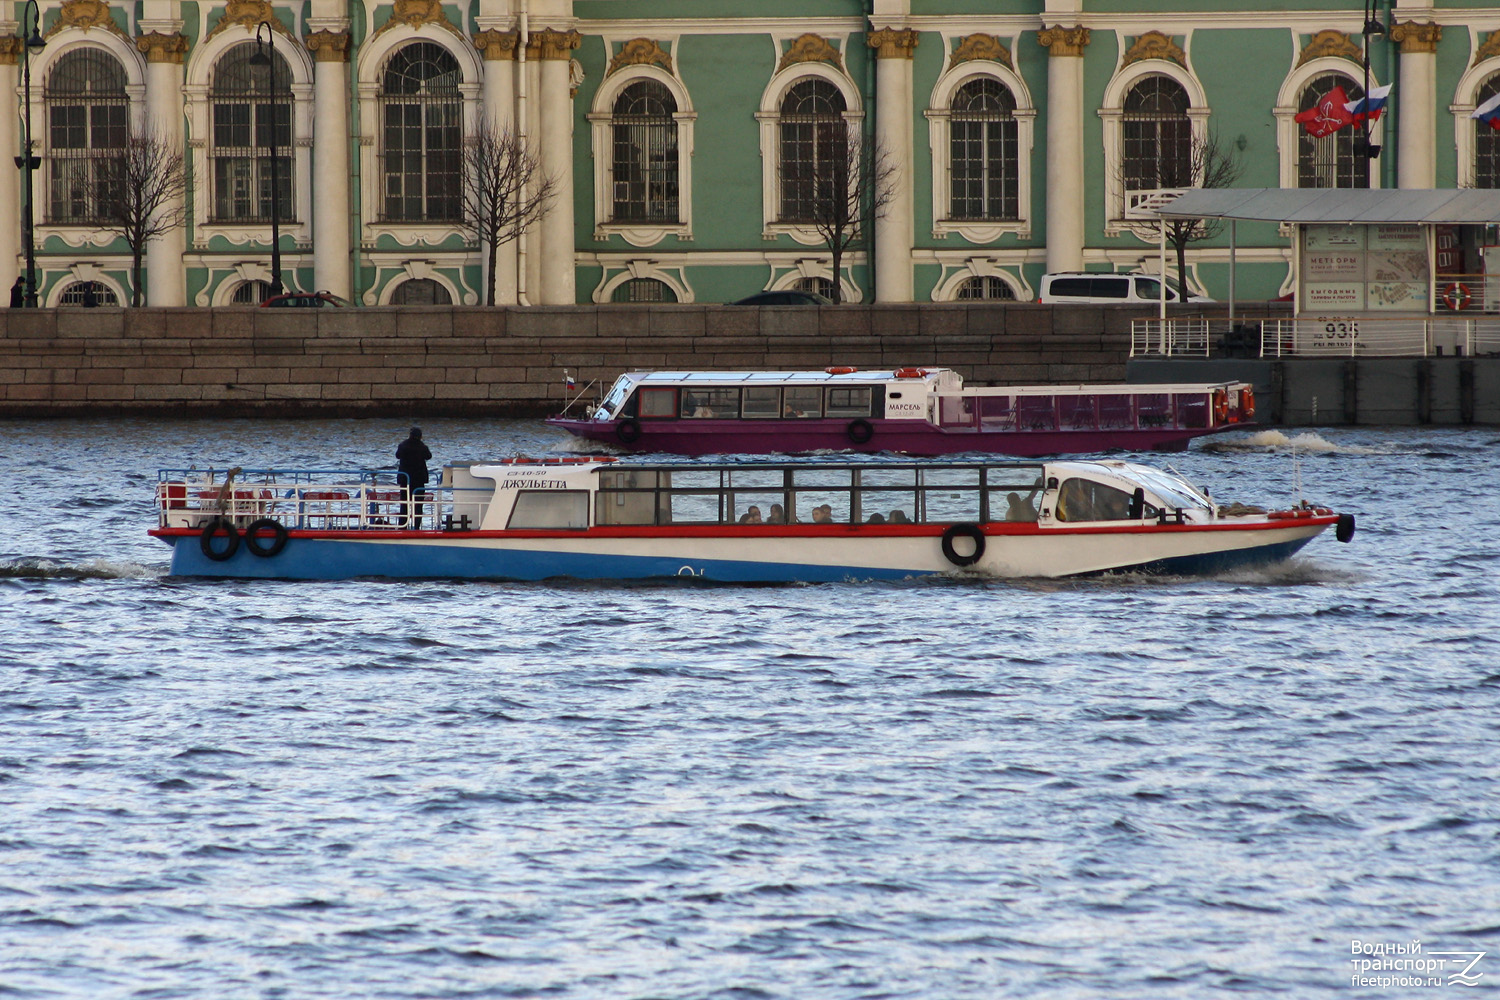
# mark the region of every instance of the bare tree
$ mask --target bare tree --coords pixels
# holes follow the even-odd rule
[[[183,225],[186,221],[184,156],[180,143],[174,141],[161,129],[153,125],[143,130],[127,127],[123,143],[101,162],[98,202],[98,228],[124,239],[132,252],[132,306],[140,307],[142,295],[142,260],[149,242]]]
[[[898,166],[889,152],[877,143],[865,143],[858,133],[841,128],[830,130],[819,138],[819,154],[810,168],[784,182],[807,185],[806,220],[828,246],[832,259],[834,302],[842,302],[841,274],[842,258],[851,246],[865,238],[875,221],[883,216],[894,197]]]
[[[486,249],[489,276],[485,304],[495,305],[496,263],[499,246],[518,237],[549,210],[557,192],[556,180],[541,169],[539,157],[528,148],[524,138],[508,129],[494,127],[487,121],[481,121],[478,130],[465,144],[463,158],[463,225]]]
[[[1121,189],[1128,191],[1150,187],[1169,188],[1229,188],[1241,176],[1242,166],[1234,149],[1220,142],[1216,133],[1210,132],[1187,139],[1185,153],[1180,145],[1163,142],[1156,144],[1156,159],[1131,163],[1128,175],[1122,168]],[[1215,238],[1223,232],[1224,219],[1163,219],[1143,224],[1159,237],[1165,227],[1165,242],[1174,249],[1178,279],[1186,296],[1186,251],[1190,244]],[[1156,184],[1148,183],[1153,174]]]

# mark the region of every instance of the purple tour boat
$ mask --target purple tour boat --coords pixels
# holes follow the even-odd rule
[[[691,455],[799,453],[822,451],[898,452],[917,457],[979,452],[1025,457],[1118,450],[1182,451],[1194,437],[1250,426],[1256,413],[1252,386],[1245,382],[965,387],[961,376],[946,367],[917,367],[864,371],[851,367],[830,367],[820,371],[751,372],[713,371],[632,372],[621,375],[589,414],[574,417],[564,413],[545,422],[578,436],[635,452]]]

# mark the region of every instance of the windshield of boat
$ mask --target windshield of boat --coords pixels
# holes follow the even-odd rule
[[[1180,476],[1157,469],[1139,466],[1130,466],[1129,477],[1139,481],[1150,490],[1169,508],[1213,510],[1213,504],[1208,497]]]
[[[613,385],[596,415],[602,419],[612,416],[628,395],[633,386],[633,381],[626,376],[621,376]]]

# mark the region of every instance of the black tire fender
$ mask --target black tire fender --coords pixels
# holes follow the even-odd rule
[[[846,426],[846,433],[849,439],[853,444],[860,445],[867,444],[874,436],[874,427],[869,421],[862,419],[855,419]]]
[[[1335,534],[1337,541],[1344,543],[1350,542],[1355,533],[1356,523],[1354,515],[1346,513],[1339,515],[1336,525]]]
[[[954,524],[945,530],[942,536],[941,545],[944,556],[955,566],[966,567],[978,562],[986,551],[986,537],[980,528],[973,524]],[[971,539],[975,550],[970,555],[962,555],[958,552],[954,543],[960,537]]]
[[[269,558],[278,555],[285,547],[288,541],[288,531],[282,523],[272,518],[261,518],[251,523],[244,531],[243,542],[247,550],[258,557]],[[273,537],[269,544],[263,546],[258,537],[258,532],[269,529],[273,532]]]
[[[615,427],[615,435],[620,442],[626,444],[633,444],[641,438],[642,429],[640,423],[632,418],[626,418]]]
[[[241,540],[239,533],[231,521],[221,517],[215,517],[204,525],[200,534],[200,549],[205,557],[216,562],[226,561],[234,556],[239,548]],[[226,543],[223,549],[216,548],[214,541],[221,532],[225,535]]]

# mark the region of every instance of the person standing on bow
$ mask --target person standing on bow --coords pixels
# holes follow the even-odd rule
[[[422,439],[422,430],[418,427],[412,427],[408,438],[399,445],[396,451],[398,462],[397,482],[405,494],[405,498],[400,525],[420,528],[422,516],[421,496],[429,481],[427,463],[433,455]]]

